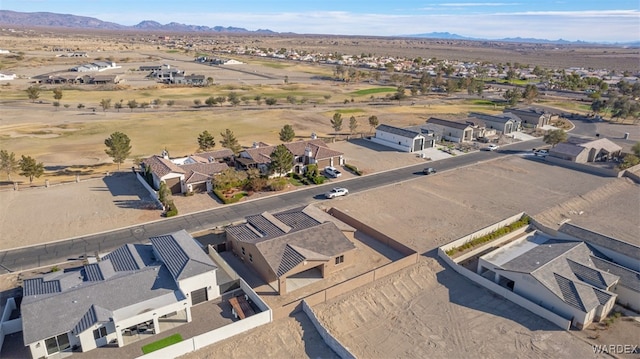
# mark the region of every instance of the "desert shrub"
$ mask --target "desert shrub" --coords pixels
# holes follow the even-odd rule
[[[252,191],[257,192],[262,191],[266,188],[268,184],[268,180],[266,178],[260,177],[255,177],[250,179],[249,179],[246,186],[245,187],[248,191]]]
[[[322,184],[326,181],[326,177],[321,176],[317,176],[313,178],[313,182],[316,184]]]
[[[172,217],[178,215],[178,210],[173,201],[168,201],[166,204],[167,211],[166,212],[165,216],[168,217]]]
[[[54,266],[51,268],[51,272],[56,272],[61,270],[58,266]]]
[[[287,180],[283,177],[278,177],[280,178],[275,178],[270,180],[269,183],[269,189],[272,191],[280,191],[286,188]]]
[[[346,164],[343,166],[355,174],[359,176],[360,176],[364,173],[355,166],[350,164]]]

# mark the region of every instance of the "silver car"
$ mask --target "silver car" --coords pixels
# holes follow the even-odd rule
[[[337,197],[344,196],[348,195],[349,192],[348,189],[344,188],[333,188],[328,192],[327,192],[324,194],[325,198],[330,199],[336,198]]]

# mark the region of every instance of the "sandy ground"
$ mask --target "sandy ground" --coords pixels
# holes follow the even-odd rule
[[[0,243],[0,250],[39,244],[113,229],[160,219],[161,211],[154,208],[148,193],[130,171],[102,178],[61,185],[20,190],[0,191],[0,232],[2,236]]]
[[[185,355],[179,358],[188,359],[238,358],[321,358],[339,358],[324,342],[310,321],[304,313],[298,313],[293,316],[268,324],[238,335],[209,347]],[[215,347],[214,351],[209,348]]]

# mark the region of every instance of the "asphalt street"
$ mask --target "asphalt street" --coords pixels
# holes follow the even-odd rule
[[[101,253],[105,253],[128,243],[147,243],[149,237],[173,232],[184,229],[191,233],[226,225],[243,220],[246,216],[258,214],[266,211],[275,212],[327,200],[321,195],[334,185],[330,183],[325,185],[307,187],[294,191],[268,197],[225,206],[201,212],[183,215],[107,232],[78,237],[52,243],[4,251],[0,251],[0,273],[13,272],[52,265]],[[515,143],[494,152],[480,151],[436,161],[429,162],[429,166],[436,168],[439,172],[476,164],[480,162],[529,151],[544,144],[539,138],[535,140]],[[411,179],[422,175],[423,164],[353,178],[339,182],[339,186],[348,188],[351,195],[352,194]]]

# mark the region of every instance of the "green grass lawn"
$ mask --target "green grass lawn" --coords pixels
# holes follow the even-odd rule
[[[180,334],[175,334],[165,338],[151,343],[144,346],[142,348],[143,353],[146,354],[153,352],[174,344],[181,342],[183,339]]]
[[[351,93],[353,95],[361,96],[366,95],[376,94],[380,93],[395,92],[397,91],[397,88],[389,87],[378,87],[376,88],[372,88],[359,90]]]

